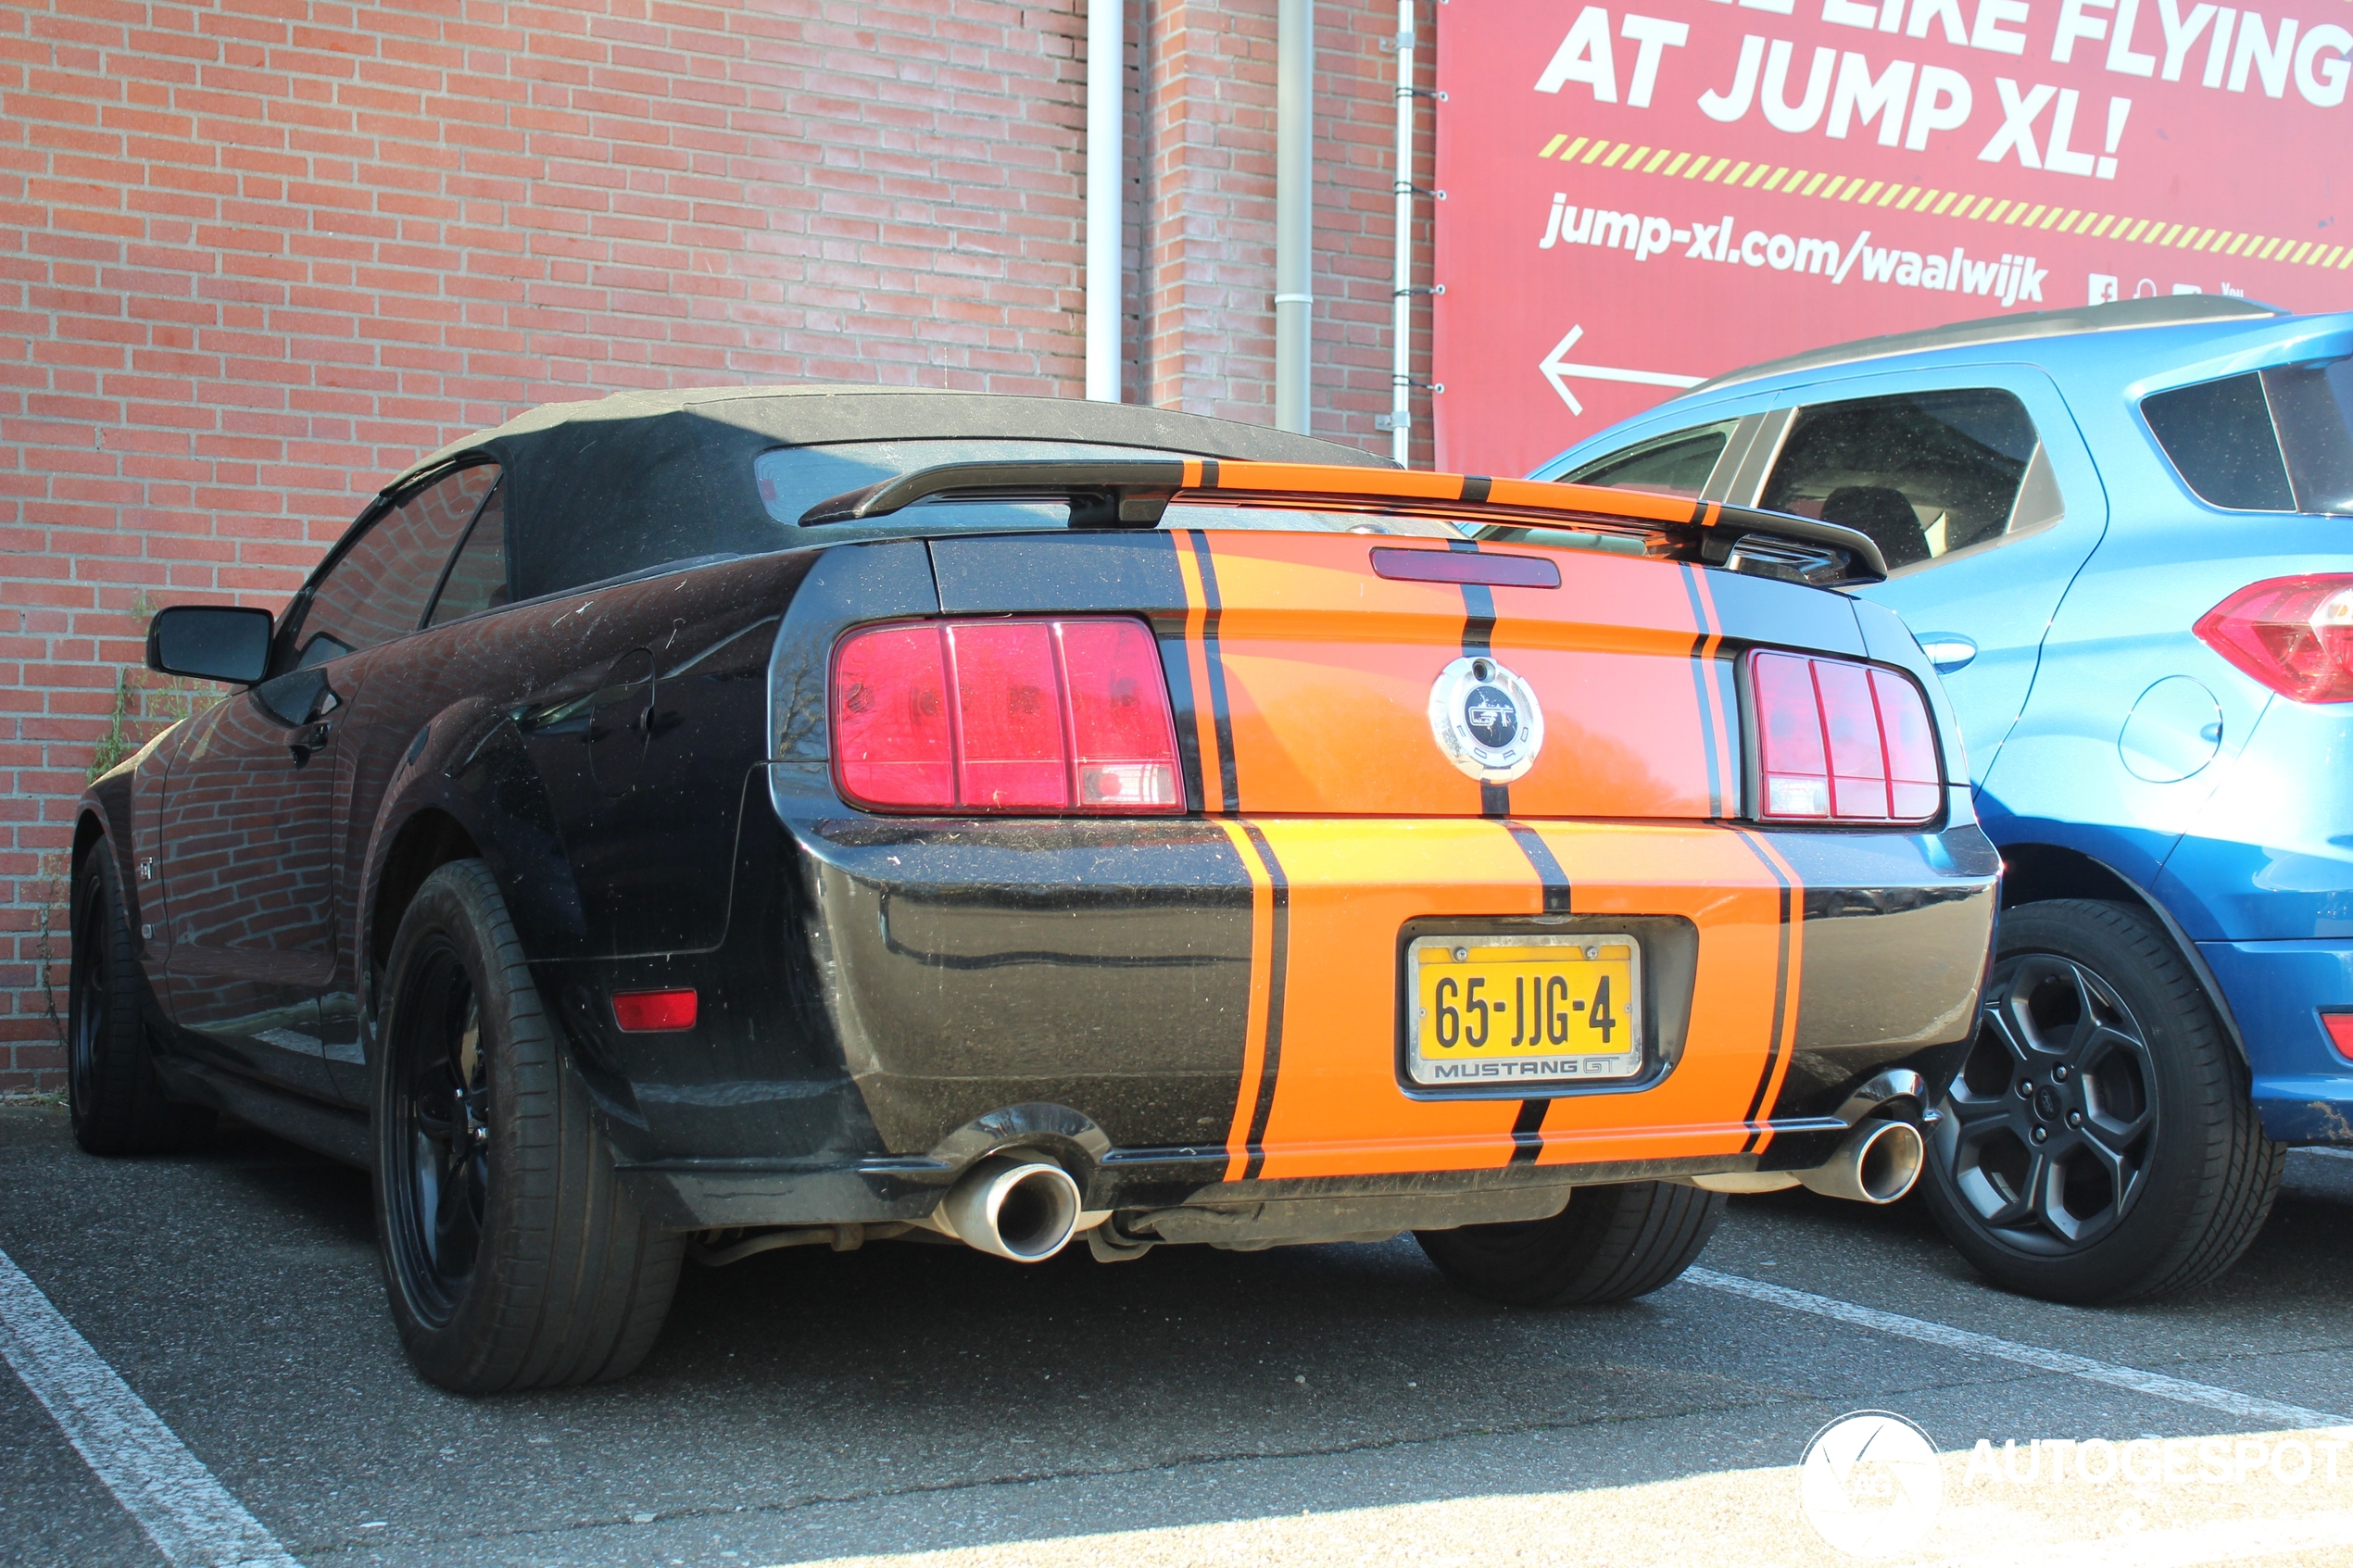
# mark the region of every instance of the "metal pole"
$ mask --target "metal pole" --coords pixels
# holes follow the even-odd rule
[[[1124,0],[1088,0],[1086,168],[1085,359],[1086,396],[1092,400],[1121,401],[1119,331],[1123,288],[1120,260],[1122,232]]]
[[[1276,423],[1278,429],[1303,433],[1310,430],[1310,357],[1312,342],[1314,0],[1279,0],[1278,23],[1276,255]]]
[[[1411,415],[1412,236],[1415,109],[1415,0],[1400,0],[1397,44],[1398,82],[1396,91],[1395,214],[1392,330],[1392,458],[1401,467],[1409,464]]]

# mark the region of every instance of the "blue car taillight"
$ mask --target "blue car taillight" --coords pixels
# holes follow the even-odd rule
[[[2353,701],[2353,575],[2319,574],[2261,581],[2235,592],[2195,622],[2194,633],[2230,662],[2273,691],[2303,703]]]

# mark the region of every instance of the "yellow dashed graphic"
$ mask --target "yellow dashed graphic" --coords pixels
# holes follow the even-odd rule
[[[2080,235],[2212,253],[2218,256],[2336,268],[2353,268],[2353,247],[2316,241],[2305,242],[2048,204],[2038,204],[1773,165],[1563,134],[1554,135],[1538,153],[1539,157],[1751,189]]]

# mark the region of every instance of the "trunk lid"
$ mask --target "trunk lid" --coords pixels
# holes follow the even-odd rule
[[[1242,527],[930,540],[943,613],[1136,613],[1151,621],[1172,691],[1189,805],[1211,812],[1327,816],[1710,819],[1740,812],[1740,721],[1733,670],[1711,589],[1726,576],[1694,567],[1595,549],[1485,544],[1390,533],[1279,532]],[[1441,738],[1451,723],[1461,753],[1466,709],[1488,721],[1468,738],[1513,742],[1457,763]],[[1831,610],[1854,636],[1843,601],[1818,589],[1753,583]],[[1529,748],[1530,699],[1541,714],[1541,739],[1516,776],[1503,777]],[[1516,579],[1488,583],[1428,580],[1451,574]]]

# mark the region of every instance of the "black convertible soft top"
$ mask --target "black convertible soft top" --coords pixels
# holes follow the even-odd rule
[[[839,443],[937,439],[1040,440],[1125,446],[1244,460],[1391,466],[1360,448],[1224,420],[1137,406],[1009,395],[859,387],[792,386],[625,393],[593,401],[545,405],[441,449],[386,487],[388,495],[460,458],[484,453],[501,465],[513,578],[522,597],[640,569],[650,560],[771,551],[779,546],[779,525],[758,493],[753,460],[769,449]]]

